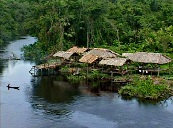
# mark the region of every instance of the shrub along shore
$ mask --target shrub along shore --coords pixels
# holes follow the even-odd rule
[[[123,96],[128,96],[126,97],[134,98],[134,97],[139,99],[152,100],[156,100],[158,101],[169,98],[169,97],[173,96],[173,88],[171,87],[173,84],[173,82],[166,80],[162,78],[156,78],[149,76],[144,76],[142,77],[134,77],[134,78],[133,82],[123,87],[119,90],[119,94]]]

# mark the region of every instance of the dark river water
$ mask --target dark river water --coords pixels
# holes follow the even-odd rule
[[[30,61],[1,59],[0,63],[0,124],[1,128],[173,128],[173,101],[169,99],[160,103],[155,104],[149,103],[143,103],[136,100],[124,100],[116,93],[105,92],[101,92],[99,96],[97,96],[91,93],[83,86],[79,87],[75,87],[70,84],[62,79],[61,76],[41,77],[32,77],[28,72],[35,63]],[[25,39],[17,40],[8,45],[4,52],[1,51],[0,56],[2,58],[7,58],[13,54],[20,58],[20,48],[24,45],[36,42],[35,38],[29,36]],[[9,83],[13,86],[20,86],[20,90],[10,89],[6,87]]]

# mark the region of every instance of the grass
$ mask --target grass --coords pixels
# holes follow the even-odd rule
[[[68,81],[69,81],[74,84],[78,84],[79,82],[84,80],[85,78],[85,76],[74,75],[72,74],[68,76],[67,77]]]
[[[119,90],[119,94],[121,94],[123,96],[135,97],[140,99],[153,100],[162,100],[166,98],[168,98],[173,95],[172,91],[173,91],[166,83],[166,82],[162,80],[163,81],[159,81],[156,85],[156,83],[152,78],[147,76],[148,77],[142,78],[142,79],[138,77],[134,78],[134,79],[133,83],[127,85],[123,87]]]

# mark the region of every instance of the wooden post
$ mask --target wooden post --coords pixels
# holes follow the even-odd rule
[[[160,67],[158,67],[158,77],[160,73]]]
[[[129,67],[127,63],[127,65],[126,70],[128,74],[128,77],[130,75],[129,70],[128,72]]]
[[[87,68],[86,81],[88,87],[89,82],[88,81],[88,69],[89,71],[88,66],[88,62],[87,64]]]
[[[113,89],[113,72],[111,70],[111,85],[110,86],[112,92]]]
[[[53,75],[55,75],[55,68],[51,69],[53,70]]]
[[[120,67],[122,78],[123,76],[123,72],[124,74],[123,70],[123,69],[124,68]]]
[[[171,74],[170,69],[170,62],[169,65],[169,76]]]
[[[34,67],[34,77],[35,75],[35,65]]]
[[[113,72],[111,70],[111,81],[113,78]]]
[[[47,69],[48,71],[48,77],[49,75],[49,68]]]

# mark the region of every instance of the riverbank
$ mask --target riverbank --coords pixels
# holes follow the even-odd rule
[[[0,59],[7,59],[7,60],[11,58],[14,59],[24,59],[23,57],[23,53],[21,51],[22,48],[27,45],[32,44],[37,41],[37,38],[29,36],[21,36],[19,40],[15,40],[8,43],[8,45],[1,48],[0,50],[2,51],[0,55]]]

